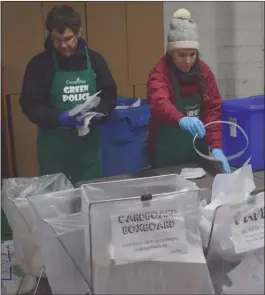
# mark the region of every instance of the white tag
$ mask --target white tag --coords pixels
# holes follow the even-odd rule
[[[199,118],[200,110],[198,109],[194,110],[192,110],[186,111],[187,116],[190,117],[195,117]]]
[[[230,136],[233,137],[237,137],[237,130],[236,126],[232,125],[230,125]],[[237,119],[235,118],[229,118],[229,122],[231,122],[237,124]]]
[[[114,253],[114,257],[116,265],[130,262],[151,260],[156,259],[163,261],[163,256],[166,256],[178,253],[187,253],[188,249],[185,226],[185,221],[178,206],[174,206],[166,204],[152,204],[156,202],[151,202],[150,206],[144,209],[142,205],[134,206],[133,209],[124,211],[120,214],[115,214],[111,215],[112,236],[112,242]]]
[[[231,229],[232,233],[232,240],[234,245],[235,251],[238,254],[246,252],[255,250],[264,247],[264,204],[263,207],[259,208],[254,211],[247,213],[249,214],[244,214],[244,216],[240,221],[233,225]]]

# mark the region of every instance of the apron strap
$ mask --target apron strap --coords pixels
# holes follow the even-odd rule
[[[172,77],[173,87],[176,98],[176,105],[179,101],[180,103],[184,101],[185,101],[180,94],[179,83],[176,76],[175,71],[175,66],[173,62],[171,56],[169,59],[170,66],[170,70]],[[190,75],[192,75],[191,73]],[[177,105],[176,106],[177,108]]]
[[[89,56],[87,47],[85,47],[86,60],[87,68],[87,69],[91,69],[91,65],[90,58]]]

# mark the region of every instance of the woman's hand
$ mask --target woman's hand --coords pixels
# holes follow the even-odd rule
[[[195,117],[183,117],[183,118],[179,120],[179,125],[182,129],[187,131],[190,132],[194,137],[197,133],[198,134],[198,138],[201,139],[205,136],[206,133],[204,123],[203,125],[202,121]]]
[[[212,154],[214,158],[220,162],[221,162],[226,173],[231,173],[231,169],[227,159],[222,150],[218,148],[214,148],[212,151]]]

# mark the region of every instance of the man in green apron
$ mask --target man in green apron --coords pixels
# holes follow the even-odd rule
[[[196,147],[204,154],[209,154],[209,152],[220,162],[227,173],[231,172],[228,161],[222,151],[222,129],[220,124],[216,124],[209,126],[206,130],[204,125],[210,122],[221,120],[221,97],[213,74],[209,67],[198,56],[199,42],[196,22],[192,21],[189,11],[183,9],[176,11],[171,21],[168,36],[167,54],[156,64],[155,68],[151,71],[147,85],[148,99],[151,110],[151,120],[149,136],[149,144],[153,162],[153,166],[157,168],[173,165],[184,164],[195,161],[198,156],[193,146],[193,138],[197,133],[199,138],[196,142]]]
[[[103,57],[98,53],[88,48],[85,40],[80,37],[81,21],[80,15],[69,6],[59,6],[53,8],[49,13],[46,20],[46,27],[49,35],[45,42],[45,51],[34,57],[29,63],[26,69],[20,101],[23,111],[31,121],[39,126],[37,143],[39,170],[41,175],[63,172],[74,183],[101,177],[101,155],[99,131],[97,126],[102,120],[106,120],[115,107],[117,95],[117,88],[109,69]],[[76,105],[84,103],[87,98],[100,90],[101,103],[94,111],[100,114],[93,119],[90,128],[90,132],[85,136],[78,136],[77,129],[83,123],[78,120],[79,113],[75,116],[69,116],[69,110],[73,109]]]

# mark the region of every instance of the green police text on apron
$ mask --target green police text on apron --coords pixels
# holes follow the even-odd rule
[[[197,155],[193,147],[193,136],[187,131],[181,129],[179,125],[173,126],[163,124],[158,128],[158,132],[156,136],[155,157],[154,161],[154,165],[156,168],[160,168],[168,166],[175,165],[185,164],[193,161],[196,159]],[[170,65],[173,83],[174,91],[176,98],[176,107],[179,111],[184,113],[188,116],[193,117],[199,117],[200,111],[200,100],[198,96],[194,96],[183,99],[180,94],[178,82],[175,73],[173,64]],[[196,140],[196,147],[201,151],[206,154],[208,153],[209,149],[207,144],[204,139],[202,140]]]
[[[87,136],[78,136],[76,128],[71,128],[59,127],[54,130],[47,130],[39,129],[37,144],[39,169],[40,175],[54,174],[62,172],[74,183],[101,177],[101,156],[99,132],[95,125]],[[69,110],[79,104],[84,103],[89,95],[93,95],[96,91],[96,81],[95,74],[91,66],[87,48],[86,51],[87,69],[80,71],[76,71],[60,72],[59,70],[55,52],[53,52],[53,61],[55,68],[55,74],[51,90],[50,101],[55,108],[61,111]]]

